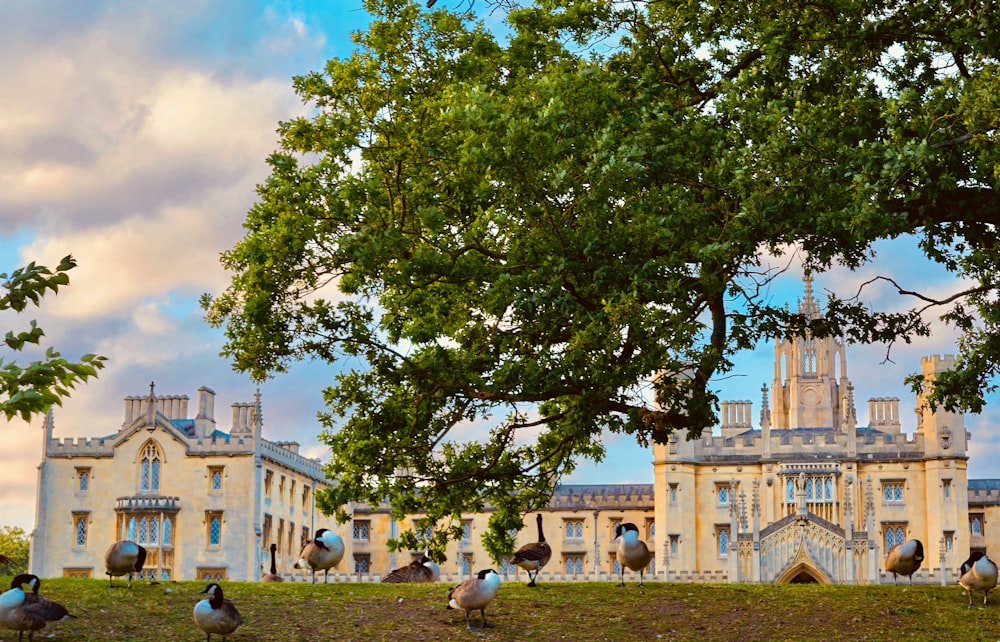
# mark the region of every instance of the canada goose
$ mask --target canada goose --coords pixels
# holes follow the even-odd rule
[[[912,585],[912,574],[918,570],[924,558],[924,549],[921,541],[914,539],[893,546],[889,549],[885,563],[885,569],[893,574],[894,584],[898,575],[908,576],[910,585]]]
[[[540,569],[547,564],[551,556],[551,547],[545,540],[542,529],[542,516],[539,512],[536,518],[538,531],[538,541],[527,544],[518,549],[510,559],[511,563],[527,571],[529,576],[528,588],[536,586],[535,580]]]
[[[996,587],[998,580],[998,566],[979,550],[971,554],[967,561],[961,565],[959,583],[968,593],[969,599],[968,606],[972,609],[972,590],[984,590],[984,596],[983,605],[986,606],[989,591]]]
[[[36,594],[41,581],[37,576],[29,574],[20,574],[13,579],[9,590],[0,595],[0,628],[16,630],[19,634],[18,639],[22,640],[24,630],[29,632],[28,641],[33,640],[33,633],[45,627],[47,621],[58,621],[72,616],[62,605]],[[31,587],[29,592],[24,591],[23,585]]]
[[[624,587],[624,571],[626,567],[633,571],[638,571],[640,575],[639,587],[643,587],[643,574],[651,559],[652,555],[645,542],[639,539],[639,529],[634,523],[615,524],[615,537],[619,539],[617,547],[617,558],[619,563],[621,579],[619,586]]]
[[[474,610],[480,610],[482,620],[480,628],[488,628],[484,609],[496,598],[501,581],[499,576],[494,569],[485,569],[478,572],[477,577],[466,580],[451,589],[448,594],[448,609],[459,609],[465,611],[467,626],[472,631],[469,613]]]
[[[124,540],[113,543],[107,551],[105,557],[106,573],[109,577],[109,588],[113,587],[112,580],[114,576],[128,575],[128,587],[131,588],[133,573],[141,572],[147,556],[147,552],[145,548],[131,541]]]
[[[325,571],[324,584],[328,579],[329,569],[339,564],[344,554],[344,544],[342,538],[334,532],[321,527],[316,533],[315,539],[307,543],[300,553],[299,560],[295,563],[294,568],[299,569],[311,569],[313,582],[316,583],[316,571],[321,570]]]
[[[267,582],[282,582],[284,578],[277,574],[276,563],[276,553],[277,545],[274,543],[270,543],[270,572],[262,577],[260,581]]]
[[[224,598],[223,591],[219,584],[212,582],[198,593],[210,595],[196,603],[193,610],[193,617],[197,626],[207,634],[206,642],[210,641],[212,633],[225,637],[233,633],[243,622],[240,613],[231,601]]]
[[[440,575],[440,567],[429,556],[429,550],[427,554],[423,554],[406,566],[395,569],[385,576],[381,581],[388,583],[419,583],[436,582]]]

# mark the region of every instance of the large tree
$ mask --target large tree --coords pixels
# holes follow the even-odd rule
[[[325,440],[333,451],[327,474],[336,482],[320,504],[330,511],[350,500],[389,501],[397,515],[424,512],[440,525],[462,512],[496,506],[486,544],[495,555],[507,550],[522,513],[545,504],[554,482],[581,457],[602,458],[601,431],[629,433],[642,443],[663,442],[675,430],[694,437],[716,420],[713,381],[730,370],[732,355],[772,336],[845,334],[850,341],[895,341],[926,333],[935,316],[945,316],[964,330],[957,371],[937,384],[935,401],[975,412],[995,377],[999,351],[997,216],[1000,19],[994,4],[917,1],[722,2],[541,0],[520,8],[509,2],[489,3],[505,25],[491,30],[445,7],[432,12],[403,0],[369,0],[375,21],[356,37],[356,53],[294,80],[296,89],[315,112],[281,123],[281,149],[268,158],[272,170],[245,222],[247,234],[222,260],[234,276],[227,291],[204,299],[210,322],[227,330],[226,352],[237,368],[263,380],[303,358],[339,363],[345,372],[326,388]],[[909,234],[928,256],[956,274],[955,292],[937,299],[906,293],[912,308],[894,313],[871,309],[860,299],[830,297],[828,316],[811,324],[762,295],[774,274],[760,258],[797,249],[812,272],[868,262],[874,241]]]
[[[14,359],[6,360],[0,352],[0,410],[9,420],[17,416],[28,422],[32,416],[48,411],[53,405],[60,405],[76,385],[97,376],[97,371],[104,367],[105,357],[87,353],[77,361],[68,360],[50,346],[41,358],[22,365]],[[22,313],[31,306],[39,307],[45,294],[57,294],[60,288],[69,284],[68,272],[77,265],[72,256],[65,256],[54,270],[33,262],[10,273],[0,273],[0,310]],[[30,320],[28,330],[7,331],[2,344],[11,352],[16,354],[31,345],[40,346],[45,333],[35,320]]]

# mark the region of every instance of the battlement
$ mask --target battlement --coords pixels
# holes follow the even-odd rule
[[[929,355],[921,357],[921,365],[923,373],[941,372],[949,370],[954,367],[955,355],[949,354],[944,354],[940,355]]]
[[[549,510],[651,510],[654,506],[654,486],[650,484],[559,484],[556,488],[549,502]]]
[[[847,456],[849,433],[830,429],[779,429],[769,431],[770,456],[782,457],[797,454],[806,454],[810,456]],[[666,459],[686,459],[690,457],[711,459],[736,457],[740,458],[759,457],[763,455],[763,439],[761,431],[753,430],[730,437],[708,435],[690,445],[693,451],[679,448],[677,453],[667,451]],[[857,454],[870,459],[883,455],[910,458],[924,453],[924,435],[919,433],[904,433],[874,429],[858,429],[855,435]]]
[[[187,447],[188,455],[206,455],[225,454],[229,455],[240,454],[252,454],[254,450],[253,435],[245,437],[240,435],[231,435],[223,433],[214,433],[204,438],[198,438],[188,442]]]
[[[92,438],[82,437],[76,438],[68,437],[61,439],[50,439],[46,445],[46,456],[51,457],[110,457],[114,455],[113,444],[114,440],[110,438]]]
[[[324,480],[325,476],[321,462],[317,459],[307,458],[297,452],[297,442],[273,442],[266,440],[261,440],[260,449],[261,455],[287,467],[311,476],[315,479]],[[289,449],[288,444],[295,444],[296,450]]]

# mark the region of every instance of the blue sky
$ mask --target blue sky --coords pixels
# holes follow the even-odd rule
[[[203,324],[198,296],[221,291],[228,281],[217,256],[240,239],[242,218],[255,199],[254,187],[268,175],[264,159],[275,148],[277,123],[305,109],[291,88],[291,76],[321,69],[327,58],[348,56],[354,47],[348,35],[368,22],[361,0],[255,1],[7,0],[0,4],[0,223],[0,273],[32,261],[52,265],[71,252],[79,262],[70,287],[24,318],[0,317],[5,331],[37,317],[51,344],[69,358],[94,351],[110,358],[99,380],[82,387],[55,413],[56,437],[82,437],[112,434],[122,425],[124,396],[144,394],[153,381],[159,394],[195,396],[202,384],[217,391],[216,419],[228,429],[230,404],[253,399],[254,385],[219,356],[222,335]],[[266,438],[299,441],[307,455],[324,457],[315,416],[322,407],[321,388],[333,375],[323,364],[305,364],[261,386]],[[905,430],[913,429],[912,396],[901,386],[902,376],[918,368],[920,355],[954,351],[954,338],[944,327],[935,337],[909,346],[894,346],[891,363],[884,363],[885,346],[853,347],[848,354],[861,422],[867,422],[865,399],[877,396],[900,396]],[[41,421],[6,425],[5,446],[0,452],[0,523],[33,528],[36,469],[41,453]],[[877,264],[863,275],[841,273],[818,277],[815,288],[847,293],[876,269],[899,275],[912,289],[954,286],[903,243],[883,244]],[[583,465],[568,482],[652,482],[651,453],[625,439],[608,437],[609,458],[600,465]],[[761,385],[772,381],[772,347],[762,346],[740,360],[736,375],[718,383],[724,399],[749,399],[758,414]],[[1000,442],[986,430],[998,421],[992,405],[984,415],[966,419],[973,436],[970,475],[1000,478]],[[794,267],[771,291],[776,300],[794,305],[801,294],[800,272]]]

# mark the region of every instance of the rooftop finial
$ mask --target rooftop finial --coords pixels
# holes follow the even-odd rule
[[[799,312],[805,315],[808,320],[816,319],[819,315],[818,307],[813,295],[813,288],[812,290],[813,278],[811,272],[807,270],[803,274],[804,288],[804,298],[799,308]]]

